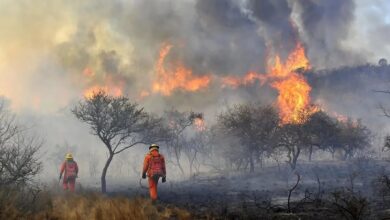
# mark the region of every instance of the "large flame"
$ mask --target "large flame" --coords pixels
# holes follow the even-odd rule
[[[283,124],[288,123],[301,123],[305,119],[303,114],[312,114],[312,111],[307,111],[310,107],[310,94],[311,88],[307,82],[305,81],[304,77],[295,73],[290,73],[290,76],[288,78],[278,81],[273,82],[271,85],[279,91],[279,95],[277,99],[277,103],[279,108],[281,121]]]
[[[274,60],[274,65],[269,68],[268,73],[268,77],[272,78],[273,82],[271,84],[272,87],[277,89],[279,93],[277,104],[280,112],[281,124],[292,123],[302,123],[309,116],[318,110],[317,108],[311,105],[310,94],[311,88],[302,74],[298,74],[298,70],[306,70],[310,68],[309,61],[305,55],[305,51],[302,45],[298,43],[294,51],[287,58],[286,62],[282,63],[279,56],[276,56]]]
[[[297,43],[296,48],[292,51],[283,63],[279,55],[267,59],[267,74],[263,74],[252,71],[248,72],[245,76],[241,77],[231,76],[223,77],[219,79],[222,87],[228,87],[235,88],[259,82],[261,86],[268,81],[273,88],[278,90],[279,94],[276,103],[279,109],[281,121],[282,124],[293,123],[302,123],[312,114],[319,109],[311,105],[310,95],[311,89],[305,78],[300,72],[310,69],[309,61],[305,54],[305,50],[301,43]],[[160,50],[159,57],[156,64],[156,78],[152,85],[152,92],[162,94],[167,96],[171,95],[173,91],[178,90],[191,91],[193,92],[208,87],[212,79],[211,75],[198,76],[194,75],[192,71],[179,62],[166,63],[166,58],[172,49],[172,45],[166,44]],[[141,98],[149,96],[151,93],[143,91],[140,96]]]
[[[311,87],[307,82],[303,75],[298,72],[304,71],[310,68],[309,61],[305,54],[305,51],[302,45],[298,43],[295,49],[290,53],[285,62],[282,62],[280,56],[276,55],[273,59],[268,59],[267,66],[267,74],[262,74],[254,72],[248,72],[243,78],[230,76],[222,78],[222,87],[229,87],[236,88],[240,86],[245,86],[259,81],[261,85],[268,81],[272,87],[278,90],[279,94],[277,100],[277,104],[280,112],[281,124],[294,123],[302,123],[309,116],[318,110],[318,108],[311,105],[310,96]]]
[[[178,89],[186,91],[197,91],[208,86],[212,78],[208,75],[200,76],[195,76],[192,71],[180,63],[168,70],[165,66],[165,60],[167,56],[172,48],[172,45],[167,44],[162,47],[159,54],[159,58],[156,65],[156,70],[157,76],[152,86],[153,92],[157,92],[167,96],[171,95],[173,91]]]

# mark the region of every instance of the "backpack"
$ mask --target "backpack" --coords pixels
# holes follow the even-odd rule
[[[68,179],[75,179],[77,177],[77,173],[76,170],[77,166],[75,162],[73,161],[66,161],[65,167],[66,177]]]
[[[157,156],[151,156],[149,164],[149,168],[150,176],[158,176],[160,177],[164,175],[163,168],[163,159],[161,155],[160,154]]]

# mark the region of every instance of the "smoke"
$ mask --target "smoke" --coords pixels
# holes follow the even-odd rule
[[[295,5],[296,7],[296,11],[299,15],[298,18],[302,26],[302,36],[307,46],[309,55],[313,63],[316,67],[325,68],[334,67],[344,65],[348,65],[360,63],[363,61],[363,57],[352,50],[344,46],[343,42],[347,40],[350,34],[352,21],[354,20],[356,5],[353,0],[340,1],[334,0],[324,1],[311,0],[307,1],[297,1]]]
[[[60,1],[53,1],[49,3],[38,1],[33,4],[26,1],[15,3],[3,2],[2,15],[9,19],[1,21],[2,31],[0,42],[3,50],[0,68],[3,73],[0,93],[11,99],[14,109],[30,109],[33,105],[37,111],[54,112],[67,106],[69,102],[82,97],[86,89],[93,87],[114,87],[135,99],[145,90],[150,92],[150,86],[155,77],[155,64],[159,50],[164,43],[173,44],[173,49],[166,62],[175,62],[179,60],[196,75],[235,76],[245,75],[248,71],[265,72],[265,58],[271,53],[277,53],[284,57],[294,48],[297,41],[304,41],[313,68],[324,68],[341,66],[365,61],[350,48],[346,48],[344,42],[348,41],[352,24],[355,18],[356,4],[352,1],[291,1],[283,0],[239,1],[205,0],[176,2],[168,0],[152,2],[138,1],[123,2],[118,0],[109,3],[104,1],[85,1],[81,3],[64,3]],[[209,92],[215,97],[226,97],[218,92],[220,86],[212,84]],[[239,92],[244,96],[254,90],[246,88]],[[157,106],[163,105],[165,101],[174,104],[174,98],[169,97]],[[191,94],[184,94],[185,98],[199,99]],[[203,107],[210,102],[194,103]],[[179,90],[176,95],[183,96]]]
[[[287,0],[278,0],[274,1],[270,0],[264,0],[258,1],[254,0],[250,0],[247,5],[247,9],[249,12],[256,20],[260,22],[259,27],[261,34],[267,42],[268,46],[271,46],[271,49],[282,56],[282,58],[286,58],[289,52],[292,51],[296,44],[297,40],[296,32],[291,16],[292,12],[292,8],[288,4]]]
[[[191,110],[205,112],[206,119],[211,119],[221,110],[221,106],[249,101],[273,102],[277,94],[269,85],[261,87],[257,84],[237,89],[222,88],[218,82],[220,76],[242,76],[252,70],[263,74],[266,70],[266,58],[273,53],[280,54],[283,59],[295,46],[298,40],[304,44],[313,69],[324,69],[375,62],[381,57],[389,56],[390,50],[386,43],[389,30],[388,3],[382,0],[372,1],[373,9],[367,6],[367,1],[307,0],[195,0],[175,1],[171,0],[151,1],[102,1],[63,2],[58,0],[46,1],[23,1],[2,0],[0,4],[0,57],[0,95],[9,100],[9,105],[27,121],[33,121],[46,138],[47,148],[53,151],[56,144],[76,142],[85,155],[92,149],[101,149],[100,157],[104,157],[104,149],[88,132],[87,128],[75,120],[68,110],[91,88],[107,87],[109,92],[125,94],[151,111],[160,112],[171,107],[181,110]],[[356,106],[361,101],[353,94],[354,88],[342,86],[354,81],[353,72],[360,71],[361,80],[366,73],[358,68],[349,70],[337,69],[337,74],[329,71],[312,81],[314,100],[321,100],[336,110],[358,117],[365,117],[366,113],[372,114],[375,109],[372,101],[357,112]],[[167,43],[174,45],[166,63],[180,62],[197,76],[211,75],[212,81],[209,87],[197,92],[175,91],[168,97],[152,93],[151,84],[156,78],[155,66],[161,46]],[[361,88],[368,92],[379,80],[367,81],[359,80]],[[348,102],[342,101],[336,92],[352,95],[346,97]],[[142,90],[151,93],[148,97],[140,99]],[[372,93],[364,93],[366,98]],[[341,102],[345,106],[337,108]]]

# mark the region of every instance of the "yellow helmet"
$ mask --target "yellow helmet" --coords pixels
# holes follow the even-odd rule
[[[73,159],[73,157],[71,153],[67,153],[65,159]]]

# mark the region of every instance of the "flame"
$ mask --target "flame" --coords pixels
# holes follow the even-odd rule
[[[294,123],[302,123],[309,116],[319,110],[318,108],[311,105],[310,96],[311,87],[306,80],[297,70],[307,70],[311,67],[308,58],[306,57],[304,47],[299,43],[297,43],[296,48],[290,53],[285,62],[282,62],[280,56],[276,55],[273,60],[268,58],[267,67],[267,74],[262,74],[254,72],[249,72],[243,77],[234,77],[230,76],[222,78],[222,87],[229,87],[236,88],[243,85],[253,84],[257,79],[261,85],[268,81],[272,87],[278,90],[279,94],[277,100],[277,104],[280,111],[281,124]],[[270,65],[272,60],[274,65]]]
[[[88,99],[92,98],[94,94],[100,91],[102,91],[107,94],[116,97],[123,96],[123,92],[126,84],[124,79],[117,76],[114,77],[112,74],[106,74],[100,77],[96,74],[95,73],[92,68],[86,66],[82,72],[83,79],[87,86],[88,87],[84,89],[83,93],[84,97]]]
[[[94,96],[93,95],[100,91],[102,91],[105,93],[115,97],[118,97],[123,95],[122,88],[118,87],[106,86],[95,85],[95,86],[90,87],[84,90],[84,97],[88,99],[90,99]]]
[[[260,83],[262,85],[266,82],[267,78],[264,74],[260,74],[255,72],[248,72],[245,76],[241,78],[239,77],[229,76],[222,78],[222,87],[228,87],[237,88],[240,86],[252,84],[256,82],[257,79]]]
[[[305,70],[310,68],[309,61],[305,55],[305,51],[302,45],[298,43],[295,49],[288,57],[285,63],[282,63],[280,57],[277,55],[274,60],[274,65],[269,68],[268,73],[268,77],[273,79],[271,86],[279,91],[279,95],[277,99],[277,104],[280,112],[281,124],[294,123],[303,123],[307,117],[319,110],[318,108],[311,105],[310,94],[311,88],[302,74],[300,74],[296,71],[300,69]]]
[[[295,72],[299,69],[301,69],[306,70],[310,68],[310,63],[307,57],[306,58],[304,47],[300,44],[302,43],[297,43],[296,47],[293,52],[289,54],[285,63],[283,64],[280,59],[279,55],[276,55],[274,61],[274,65],[269,68],[268,71],[270,77],[279,78],[285,78],[291,76],[291,74]]]
[[[195,118],[194,121],[194,125],[197,131],[202,131],[206,130],[206,127],[205,122],[203,118]]]
[[[279,92],[279,95],[277,99],[277,103],[280,111],[280,115],[282,123],[299,122],[301,115],[301,111],[305,109],[309,106],[310,102],[309,96],[311,88],[302,76],[292,73],[293,74],[286,79],[272,83],[272,87],[276,88]]]
[[[204,88],[208,86],[212,78],[208,75],[200,76],[194,76],[192,70],[188,69],[184,65],[180,63],[174,67],[170,70],[165,68],[165,60],[167,56],[172,48],[172,45],[167,44],[162,47],[159,54],[159,58],[157,62],[156,67],[157,79],[153,83],[152,88],[153,92],[160,93],[166,96],[171,95],[174,90],[181,89],[181,90],[194,92]]]

